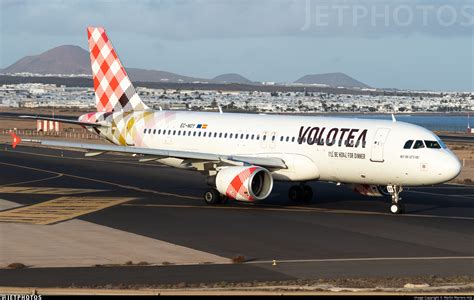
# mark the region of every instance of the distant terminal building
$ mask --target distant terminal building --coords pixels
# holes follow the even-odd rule
[[[37,132],[59,132],[60,130],[60,123],[56,121],[41,120],[37,120]]]

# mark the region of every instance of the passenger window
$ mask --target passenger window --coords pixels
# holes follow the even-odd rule
[[[153,129],[148,129],[148,134],[151,134],[151,130]]]
[[[232,138],[233,136],[233,134],[231,132],[229,138]]]
[[[272,136],[272,141],[275,141],[275,136]]]
[[[251,137],[252,141],[254,138],[254,134],[252,134]]]
[[[246,134],[246,139],[250,138],[249,137],[249,134]]]
[[[441,148],[440,144],[436,141],[429,141],[425,140],[424,142],[425,142],[427,148],[436,149],[441,149]]]
[[[181,135],[181,131],[179,129],[178,134],[179,137]]]
[[[284,141],[283,140],[283,136],[280,137],[280,142]]]
[[[203,135],[203,137],[206,137],[206,132],[204,132]]]
[[[174,136],[176,134],[176,130],[174,130],[173,133]]]
[[[287,135],[286,140],[287,143],[289,141],[289,137]]]
[[[196,136],[197,132],[195,132],[197,131],[193,132],[193,136]]]
[[[423,148],[425,147],[423,141],[419,140],[417,140],[414,145],[413,149],[418,149]]]
[[[244,135],[245,134],[241,134],[240,137],[240,139],[243,139]]]
[[[258,134],[256,137],[256,140],[259,140],[260,138],[260,136]]]
[[[266,135],[263,135],[263,139],[265,142],[266,139]]]
[[[158,134],[161,134],[161,129],[159,129],[158,132]]]
[[[215,131],[214,136],[215,139],[217,137],[217,133]]]
[[[199,132],[198,134],[199,138],[201,136],[201,132]]]
[[[188,133],[188,136],[191,136],[192,132],[190,130]]]
[[[290,141],[294,142],[295,141],[295,137],[292,137],[292,140]]]
[[[143,133],[146,134],[147,129],[145,128]]]
[[[413,140],[409,140],[405,143],[404,148],[405,149],[410,149],[413,143]]]
[[[224,138],[227,138],[227,135],[229,134],[225,133],[224,136]]]
[[[156,134],[156,129],[154,129],[153,132],[153,134]]]

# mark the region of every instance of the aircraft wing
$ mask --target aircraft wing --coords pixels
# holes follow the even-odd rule
[[[161,157],[169,157],[185,159],[191,159],[205,161],[220,161],[225,163],[236,164],[241,163],[279,169],[288,167],[282,159],[275,157],[260,157],[250,156],[228,155],[223,155],[207,153],[174,150],[160,149],[144,148],[129,146],[108,145],[98,144],[81,143],[49,140],[30,140],[24,139],[25,142],[31,142],[38,143],[42,145],[63,148],[70,148],[96,151],[100,154],[107,152],[112,152],[147,155]]]
[[[23,115],[18,117],[26,119],[44,120],[51,121],[55,121],[63,123],[73,124],[82,126],[95,127],[110,127],[110,124],[99,122],[95,123],[89,122],[83,122],[75,120],[70,119],[54,118],[36,116]]]

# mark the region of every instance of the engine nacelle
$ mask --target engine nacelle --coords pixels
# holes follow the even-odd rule
[[[366,196],[370,196],[379,197],[386,196],[390,195],[385,186],[374,185],[360,184],[355,184],[357,185],[352,185],[352,187],[353,191]]]
[[[262,167],[254,166],[235,166],[231,167],[227,167],[220,170],[215,177],[215,182],[217,190],[222,194],[223,194],[230,198],[241,201],[246,201],[263,200],[271,193],[273,185],[273,178],[270,172]]]

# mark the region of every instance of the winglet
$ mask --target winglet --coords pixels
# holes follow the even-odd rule
[[[17,145],[21,142],[21,138],[17,136],[14,132],[9,133],[11,134],[12,138],[12,143],[13,149],[15,149]]]

